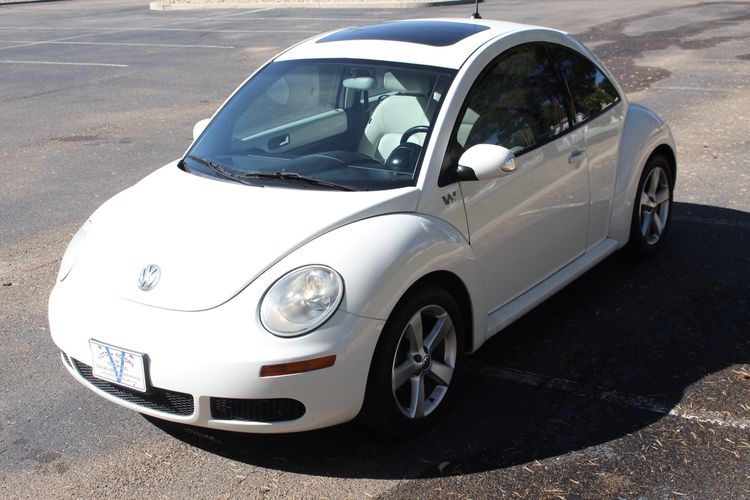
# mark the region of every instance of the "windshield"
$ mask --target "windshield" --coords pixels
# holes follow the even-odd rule
[[[422,153],[442,99],[454,75],[452,71],[427,67],[371,61],[334,60],[301,60],[271,63],[247,82],[220,111],[181,162],[184,169],[218,177],[235,179],[241,182],[268,185],[279,183],[302,188],[323,189],[340,188],[362,190],[391,189],[415,184]]]

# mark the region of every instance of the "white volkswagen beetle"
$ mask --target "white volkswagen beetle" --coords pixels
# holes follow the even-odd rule
[[[643,254],[658,250],[668,231],[676,169],[675,148],[670,130],[656,114],[627,100],[612,76],[589,50],[564,32],[489,20],[416,20],[350,28],[314,37],[279,54],[244,82],[211,119],[197,123],[188,153],[106,202],[86,222],[67,248],[49,305],[50,330],[70,374],[98,395],[136,411],[174,422],[235,431],[268,433],[310,430],[347,421],[359,415],[389,433],[407,433],[422,429],[444,410],[462,357],[623,245]]]

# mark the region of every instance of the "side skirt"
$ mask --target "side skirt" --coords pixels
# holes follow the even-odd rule
[[[557,292],[618,249],[618,242],[608,237],[591,248],[583,255],[561,269],[556,273],[515,299],[488,315],[487,322],[487,339],[500,331],[524,315],[539,304]]]

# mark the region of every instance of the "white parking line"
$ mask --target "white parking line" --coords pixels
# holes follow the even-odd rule
[[[245,11],[231,13],[213,17],[201,18],[204,20],[210,20],[221,19],[230,17],[234,17],[249,14],[263,12],[274,10],[274,7],[265,7],[267,8],[262,8]],[[189,22],[188,18],[184,18]]]
[[[102,34],[106,34],[122,32],[194,32],[217,33],[317,33],[321,32],[318,30],[260,30],[246,29],[242,30],[238,29],[223,29],[217,30],[206,28],[165,28],[158,26],[150,27],[112,28],[22,28],[4,27],[0,26],[0,30],[12,31],[13,30],[34,30],[65,31],[94,31],[98,33],[79,35],[82,36],[96,36]]]
[[[23,29],[32,29],[56,31],[96,31],[101,33],[90,33],[80,36],[88,36],[105,35],[111,33],[118,33],[134,31],[195,31],[203,33],[320,33],[320,30],[226,30],[214,30],[206,28],[163,28],[156,26],[152,28],[20,28]],[[0,26],[0,30],[13,30],[16,28],[11,28]]]
[[[15,40],[0,40],[0,43],[31,44],[38,45],[43,45],[47,44],[52,45],[92,45],[115,46],[142,47],[154,47],[177,48],[195,48],[218,49],[234,49],[234,46],[208,45],[182,44],[139,43],[115,42],[85,42],[63,41],[45,41],[39,42]]]
[[[705,410],[682,410],[678,405],[672,408],[667,403],[654,398],[644,396],[620,393],[610,389],[599,387],[595,388],[583,386],[577,382],[509,368],[497,367],[469,359],[464,365],[463,369],[468,372],[482,377],[509,382],[513,382],[572,394],[589,399],[597,400],[621,406],[645,410],[654,413],[673,416],[685,419],[731,427],[740,430],[750,429],[750,420],[738,418],[728,417],[720,412]]]
[[[318,21],[357,22],[361,23],[367,21],[360,18],[349,18],[305,17],[272,17],[252,16],[245,19],[240,19],[244,21],[273,21],[277,22],[290,21],[302,21],[306,22],[313,21]],[[1,30],[32,30],[49,31],[60,30],[85,31],[94,29],[97,30],[109,30],[118,28],[88,28],[66,27],[51,27],[29,26],[15,27],[17,26],[0,26]],[[153,27],[164,26],[171,24],[177,24],[195,22],[200,22],[222,20],[225,18],[238,16],[272,9],[262,9],[255,11],[249,11],[221,16],[202,18],[180,18],[172,23],[160,24]],[[383,18],[382,21],[388,21],[388,18]],[[233,21],[233,19],[228,19],[228,21]]]
[[[76,35],[50,40],[36,41],[13,45],[4,47],[0,47],[0,50],[5,50],[9,49],[26,47],[48,43],[59,42],[65,41],[97,35],[101,33],[92,34],[88,33],[86,34]]]
[[[276,22],[291,21],[340,21],[351,22],[368,23],[371,19],[380,20],[386,22],[392,19],[390,17],[383,17],[379,18],[370,16],[368,12],[368,16],[366,19],[360,18],[342,18],[320,17],[313,17],[309,18],[301,17],[271,17],[253,16],[246,18],[241,18],[242,20],[251,21],[257,20],[262,21],[272,21]]]
[[[734,58],[733,59],[725,58],[703,58],[700,60],[705,62],[726,63],[748,64],[748,61],[746,60]]]
[[[12,60],[0,60],[0,64],[28,64],[51,65],[85,66],[112,67],[125,68],[129,65],[119,64],[97,63],[75,62],[44,61],[34,61]]]
[[[669,415],[676,416],[690,420],[694,420],[705,423],[709,423],[732,427],[743,430],[750,429],[750,420],[744,419],[740,419],[728,417],[720,412],[704,410],[684,411],[677,408],[670,410]]]
[[[65,28],[73,30],[96,31],[93,33],[88,33],[50,40],[32,42],[25,44],[13,45],[5,47],[0,47],[0,50],[4,50],[31,46],[54,42],[58,42],[87,37],[117,33],[123,31],[137,31],[137,29],[128,29],[96,28],[89,29],[85,28],[80,29],[76,28]],[[214,20],[237,15],[239,13],[232,13],[219,16],[203,18],[198,18],[194,20],[181,20],[158,24],[151,28],[150,31],[159,30],[163,30],[161,27],[194,22],[204,22],[208,20]],[[10,30],[29,29],[50,29],[54,30],[57,28],[35,27],[0,27],[0,29]],[[262,12],[272,10],[272,8],[263,8],[246,11],[244,13]],[[211,30],[199,30],[195,29],[194,31],[206,32]],[[174,30],[178,32],[184,30]],[[275,31],[269,31],[270,34]]]
[[[710,92],[725,93],[730,91],[734,89],[722,88],[699,87],[681,86],[653,86],[648,87],[655,90],[674,91],[687,91],[706,92]]]
[[[87,33],[50,40],[37,41],[0,47],[0,51],[9,49],[20,48],[38,45],[67,42],[72,44],[71,40],[94,36],[111,34],[126,31],[137,31],[137,29],[124,29],[96,28],[94,29],[83,29]],[[246,14],[257,12],[264,12],[272,9],[271,7],[251,10],[212,17],[192,20],[179,20],[160,24],[148,29],[151,31],[199,31],[204,32],[208,31],[195,29],[191,30],[162,28],[165,26],[170,26],[192,22],[198,22],[236,16],[243,13]],[[77,66],[102,67],[111,67],[124,68],[129,66],[124,64],[72,62],[48,61],[13,60],[0,60],[0,64],[27,64],[50,65]],[[29,30],[33,29],[38,30],[54,30],[57,28],[35,27],[0,27],[0,29],[11,30]],[[65,30],[83,30],[76,28],[65,28]],[[158,46],[161,44],[152,44],[149,46]],[[274,33],[279,31],[268,31],[268,33]],[[101,45],[108,44],[101,41]]]
[[[257,33],[261,34],[284,33],[316,34],[321,32],[318,30],[252,30],[238,30],[229,29],[221,30],[216,30],[201,28],[122,28],[117,31],[132,31],[177,32],[190,32],[219,33],[241,33],[250,34]]]

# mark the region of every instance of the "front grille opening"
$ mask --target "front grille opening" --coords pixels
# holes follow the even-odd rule
[[[306,411],[305,405],[297,400],[285,398],[263,399],[243,399],[215,398],[210,398],[211,416],[216,419],[261,422],[276,422],[294,420],[303,416]]]
[[[68,358],[86,381],[97,388],[113,396],[128,402],[136,404],[145,408],[175,415],[186,416],[192,415],[194,411],[194,399],[190,394],[153,387],[148,393],[142,393],[128,389],[93,376],[91,367],[73,358]]]

